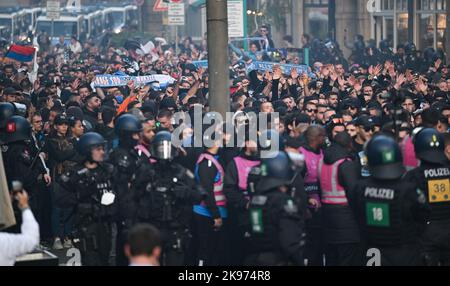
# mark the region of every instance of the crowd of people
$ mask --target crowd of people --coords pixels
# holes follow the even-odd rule
[[[263,26],[247,51],[230,44],[230,110],[234,113],[232,129],[217,130],[213,145],[204,148],[173,146],[172,132],[179,126],[174,113],[210,115],[208,69],[196,66],[195,61],[207,59],[206,42],[197,45],[188,37],[181,42],[179,55],[175,53],[175,46],[156,38],[152,51],[143,52],[138,40],[130,40],[122,47],[107,43],[99,47],[88,41],[81,44],[74,37],[66,47],[63,38],[57,45],[39,49],[36,59],[38,69],[33,79],[33,63],[18,63],[4,58],[0,65],[0,138],[5,169],[10,189],[24,189],[30,195],[30,206],[39,224],[41,244],[56,250],[75,247],[81,250],[83,265],[127,265],[132,254],[126,239],[137,241],[140,256],[152,256],[152,265],[306,265],[310,266],[367,265],[367,249],[380,249],[382,265],[450,265],[450,133],[450,76],[444,53],[430,49],[418,51],[413,43],[397,46],[394,52],[387,41],[376,44],[357,37],[347,60],[336,43],[303,36],[304,48],[310,48],[310,72],[299,74],[297,69],[283,70],[283,64],[301,65],[304,59],[291,47],[276,50],[267,28]],[[277,121],[258,133],[278,142],[278,152],[269,158],[261,158],[261,151],[268,148],[267,144],[247,138],[242,146],[228,146],[231,137],[248,133],[249,114],[278,114]],[[102,74],[138,76],[159,74],[172,77],[176,81],[165,86],[152,84],[138,85],[131,79],[126,86],[97,87],[93,84],[95,77]],[[133,225],[148,223],[154,226],[146,237],[157,237],[161,244],[134,236]],[[252,61],[276,61],[271,71],[246,69]],[[182,142],[194,141],[193,125],[183,125]]]

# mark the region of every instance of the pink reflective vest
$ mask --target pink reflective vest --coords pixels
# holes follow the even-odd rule
[[[135,150],[144,154],[149,160],[151,164],[156,163],[156,160],[152,159],[151,156],[151,155],[147,148],[143,145],[137,145],[136,147],[135,145]],[[139,155],[141,155],[140,153]]]
[[[233,159],[235,163],[237,169],[238,175],[238,183],[239,189],[243,190],[245,193],[247,190],[247,182],[248,176],[252,168],[258,166],[260,163],[260,161],[254,161],[243,158],[239,156],[238,156]]]
[[[339,184],[338,173],[338,169],[341,164],[348,159],[344,158],[335,162],[335,163],[331,165],[325,164],[322,159],[319,164],[319,174],[321,190],[321,200],[323,204],[340,205],[348,205],[348,202],[345,191],[343,186]]]
[[[319,163],[323,158],[323,151],[321,150],[319,154],[317,154],[302,147],[300,147],[299,150],[304,156],[305,158],[305,162],[307,169],[307,171],[304,182],[305,184],[305,190],[307,193],[311,192],[315,192],[315,193],[319,192],[319,188],[318,169]]]
[[[220,175],[218,179],[214,184],[214,196],[216,203],[217,206],[221,206],[222,207],[226,206],[227,201],[223,191],[223,184],[224,186],[223,180],[225,173],[223,168],[219,162],[217,161],[215,157],[209,154],[205,153],[200,155],[197,161],[197,165],[201,163],[204,159],[206,159],[213,163],[214,165],[217,169]],[[201,205],[205,206],[204,201]]]
[[[403,140],[400,145],[402,151],[403,159],[403,164],[405,167],[407,171],[414,169],[419,166],[419,161],[417,160],[414,148],[414,145],[412,141],[412,136],[408,136],[403,139]]]

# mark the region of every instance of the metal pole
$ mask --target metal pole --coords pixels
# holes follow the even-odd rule
[[[414,0],[408,0],[407,4],[408,14],[408,42],[413,43],[414,41]]]
[[[335,0],[329,0],[328,4],[328,32],[330,39],[335,40],[336,22],[336,5]]]
[[[213,1],[206,1],[207,15],[208,69],[209,67],[209,93],[210,91],[209,102],[212,111],[220,112],[225,120],[226,114],[229,110],[229,74],[228,51],[228,30],[227,7],[227,0],[215,0]]]
[[[450,2],[449,4],[447,0],[446,7],[447,14],[446,21],[446,26],[445,37],[446,39],[444,45],[445,43],[445,47],[444,51],[447,51],[447,64],[449,64],[450,62],[450,15]]]
[[[51,37],[50,44],[52,42],[54,35],[54,19],[52,19],[51,24]]]
[[[138,24],[139,28],[139,32],[141,32],[142,34],[143,30],[143,26],[142,19],[143,19],[142,15],[143,11],[142,6],[143,5],[138,6],[138,16],[139,26]]]
[[[175,42],[176,54],[177,56],[179,52],[179,48],[178,33],[178,27],[176,24],[175,29]]]
[[[244,38],[247,38],[248,36],[248,27],[247,23],[248,19],[247,14],[247,0],[243,0],[244,20],[243,18],[244,26]],[[244,50],[247,51],[248,51],[248,40],[245,40],[244,43]]]
[[[393,23],[394,35],[394,48],[396,51],[398,43],[398,39],[397,24],[398,26],[397,19],[398,21],[397,12],[397,1],[394,1],[394,14],[393,19],[394,25]]]

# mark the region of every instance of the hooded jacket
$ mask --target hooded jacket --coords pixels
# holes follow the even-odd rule
[[[350,206],[323,204],[323,221],[326,240],[327,244],[354,243],[358,243],[360,239],[358,224],[352,209]],[[342,163],[338,168],[338,183],[344,187],[350,205],[352,204],[353,195],[351,191],[359,179],[359,175],[357,163],[353,161],[353,157],[350,151],[337,144],[333,144],[324,151],[324,164],[331,165],[340,160],[345,158],[349,158],[349,160]]]

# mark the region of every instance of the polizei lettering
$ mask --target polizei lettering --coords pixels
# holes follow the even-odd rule
[[[394,197],[394,190],[390,189],[386,189],[382,188],[378,189],[379,188],[373,188],[369,187],[365,189],[365,197],[369,197],[373,198],[382,199],[392,200]]]
[[[425,177],[426,178],[446,177],[448,177],[450,176],[450,172],[449,168],[441,168],[437,169],[428,169],[424,171]]]

